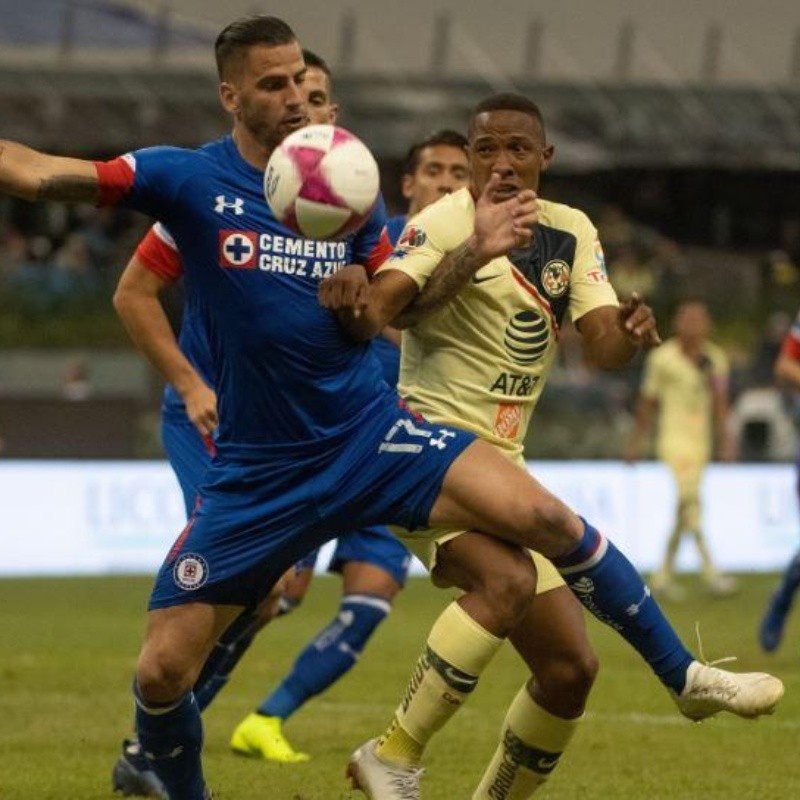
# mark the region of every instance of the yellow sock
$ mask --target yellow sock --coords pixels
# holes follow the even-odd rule
[[[574,719],[564,719],[550,714],[533,700],[524,686],[509,707],[501,733],[501,741],[474,795],[472,800],[526,800],[546,781],[575,732],[582,717]]]
[[[429,635],[426,646],[416,665],[402,701],[390,726],[380,739],[375,753],[386,761],[408,765],[419,764],[424,749],[433,734],[441,728],[458,709],[477,684],[478,677],[504,641],[484,629],[455,602],[448,606],[435,623]]]

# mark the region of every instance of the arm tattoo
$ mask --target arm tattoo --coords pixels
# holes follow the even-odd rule
[[[485,262],[479,260],[474,251],[469,239],[445,255],[431,275],[421,292],[407,308],[391,322],[393,326],[401,329],[413,326],[422,318],[441,309],[462,289],[474,274]]]
[[[92,177],[72,175],[62,175],[44,180],[39,185],[36,199],[40,201],[45,200],[76,202],[97,202],[99,187],[97,177]]]

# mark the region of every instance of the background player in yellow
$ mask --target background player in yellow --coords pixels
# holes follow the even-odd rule
[[[707,307],[700,301],[686,301],[677,308],[674,320],[674,336],[647,357],[637,406],[635,424],[628,446],[627,459],[633,462],[638,458],[651,431],[653,421],[657,419],[656,456],[670,468],[678,492],[674,526],[668,541],[664,562],[651,581],[652,589],[672,599],[681,599],[683,590],[675,584],[675,559],[684,534],[692,536],[700,556],[703,578],[709,591],[717,595],[728,594],[736,590],[735,580],[719,573],[714,566],[702,529],[701,483],[704,471],[715,451],[720,460],[729,461],[734,459],[734,447],[729,427],[728,362],[723,350],[708,339],[711,323]]]
[[[320,301],[340,310],[340,319],[355,337],[368,338],[394,319],[404,330],[400,390],[411,408],[434,422],[456,421],[494,444],[513,460],[520,460],[522,438],[551,363],[562,319],[568,310],[581,332],[588,357],[599,366],[613,368],[626,364],[641,346],[659,343],[652,312],[637,298],[619,305],[607,278],[595,229],[582,212],[539,199],[535,225],[526,238],[514,229],[515,200],[533,191],[552,156],[539,107],[519,95],[496,95],[481,103],[473,113],[470,134],[471,187],[438,201],[409,222],[391,259],[383,267],[361,302],[340,303],[341,290],[323,286]],[[351,758],[350,773],[368,797],[395,800],[419,798],[419,765],[426,744],[465,700],[506,635],[530,665],[533,676],[510,706],[497,751],[473,798],[526,798],[544,782],[570,738],[578,716],[550,709],[536,659],[529,659],[524,647],[533,647],[541,631],[524,623],[535,604],[525,576],[533,563],[527,554],[475,532],[451,531],[414,532],[412,540],[435,539],[434,582],[457,586],[466,592],[437,619],[392,723],[381,738],[364,744]],[[698,720],[752,697],[745,685],[765,687],[773,678],[733,675],[699,664],[679,641],[631,564],[586,521],[583,544],[555,562],[585,606],[624,636],[643,655],[686,715]],[[624,588],[625,602],[598,613],[598,586],[603,580]],[[498,592],[485,591],[493,573],[506,577]],[[560,623],[564,642],[575,636],[574,622]],[[541,503],[560,503],[553,496],[541,497]]]

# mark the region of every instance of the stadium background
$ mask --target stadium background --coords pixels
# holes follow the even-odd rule
[[[744,460],[789,459],[795,446],[785,399],[752,390],[771,386],[771,358],[800,300],[800,17],[794,3],[769,0],[755,9],[746,2],[677,2],[663,8],[657,2],[500,2],[467,11],[459,2],[330,2],[273,2],[268,9],[291,20],[306,44],[330,58],[345,124],[359,133],[381,160],[385,194],[392,210],[402,210],[398,187],[402,158],[409,143],[440,126],[463,127],[469,107],[487,92],[511,88],[531,94],[543,107],[558,155],[543,187],[547,195],[585,208],[600,229],[613,280],[622,294],[638,288],[655,305],[665,327],[676,300],[690,293],[711,303],[719,337],[731,354]],[[133,215],[83,207],[33,206],[5,199],[0,204],[0,432],[6,457],[159,457],[155,424],[159,382],[131,351],[108,303],[111,288],[146,222]],[[218,103],[209,44],[230,16],[254,10],[253,2],[157,1],[1,0],[0,95],[3,135],[51,151],[101,158],[160,141],[192,146],[222,133],[228,125]],[[537,426],[528,448],[531,457],[618,457],[619,437],[627,422],[636,371],[612,377],[586,374],[571,332],[566,331],[559,366],[542,403],[549,424]]]
[[[622,294],[639,289],[656,308],[665,329],[676,302],[687,294],[707,301],[733,365],[734,418],[743,466],[719,466],[705,491],[713,510],[709,534],[723,565],[740,571],[777,569],[796,546],[798,527],[791,462],[796,444],[794,400],[774,387],[770,366],[800,302],[800,9],[792,0],[601,0],[498,0],[480,6],[452,0],[276,0],[265,5],[246,0],[0,0],[0,135],[50,151],[99,158],[159,142],[192,146],[223,133],[228,125],[218,105],[210,47],[218,30],[237,14],[267,11],[289,20],[303,42],[331,61],[344,124],[366,140],[381,162],[384,191],[392,211],[402,211],[398,187],[403,155],[410,142],[441,126],[463,128],[470,105],[491,91],[518,90],[541,103],[558,156],[542,187],[544,195],[585,208],[600,229],[613,282]],[[179,504],[157,440],[160,380],[131,349],[110,305],[112,286],[148,221],[125,212],[32,205],[0,197],[0,575],[145,571],[176,532]],[[142,579],[0,580],[0,798],[99,797],[127,708],[127,682],[148,584]],[[541,796],[596,798],[793,797],[800,788],[794,764],[774,760],[797,731],[799,707],[789,697],[780,715],[752,732],[727,721],[690,738],[633,658],[593,626],[605,670],[590,711],[593,731],[577,743],[570,771]],[[547,460],[553,483],[581,508],[590,507],[647,570],[667,533],[670,490],[658,466],[629,469],[618,463],[641,365],[615,376],[592,374],[582,363],[574,332],[566,329],[557,368],[544,397],[526,450],[530,459]],[[325,787],[339,775],[343,756],[332,742],[372,735],[402,686],[408,659],[443,600],[419,580],[397,605],[403,633],[377,637],[373,664],[317,706],[331,723],[318,724],[311,708],[296,730],[320,753],[320,776],[271,777],[277,798],[345,797]],[[755,623],[773,579],[759,576],[746,581],[741,597],[710,603],[698,587],[686,606],[669,609],[687,638],[697,617],[712,631],[714,651],[735,649],[745,667],[766,667],[754,644]],[[332,608],[336,589],[325,581],[299,620],[267,634],[259,652],[274,673]],[[249,702],[231,693],[210,725],[212,765],[230,788],[223,796],[250,798],[259,766],[231,764],[224,747],[225,727]],[[505,702],[488,695],[469,713],[473,740],[456,745],[475,764],[490,745]],[[433,767],[452,774],[457,790],[433,778],[430,798],[466,797],[470,783],[450,751],[433,748]],[[105,694],[87,715],[94,727],[77,738],[64,709],[83,714],[90,690]],[[265,681],[254,654],[242,670],[242,693],[254,698]],[[359,680],[390,686],[371,709],[360,701]],[[796,687],[796,648],[771,666]],[[89,746],[69,759],[52,749],[58,739]],[[496,692],[519,667],[507,658],[495,675]],[[656,487],[645,502],[636,491],[643,475]],[[79,625],[61,625],[67,606],[80,615]],[[724,776],[714,780],[712,763],[722,749]],[[177,325],[181,299],[178,291],[167,302]],[[96,607],[99,597],[113,597],[106,616]],[[610,774],[596,775],[598,753]]]

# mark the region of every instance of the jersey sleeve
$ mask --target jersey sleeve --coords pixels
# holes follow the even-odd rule
[[[583,213],[576,211],[576,251],[570,284],[570,313],[573,321],[577,320],[593,309],[604,306],[619,306],[619,300],[608,278],[603,251],[596,228]]]
[[[785,356],[795,361],[800,362],[800,312],[797,317],[789,332],[783,342],[781,349],[781,355]]]
[[[380,271],[391,269],[399,270],[409,276],[421,290],[444,256],[464,242],[472,232],[474,217],[474,205],[465,189],[461,192],[447,196],[426,208],[407,222],[389,259],[385,262]]]
[[[197,168],[195,151],[169,147],[155,147],[134,151],[106,162],[95,162],[99,183],[100,205],[122,205],[160,219],[168,219],[175,211],[176,201],[183,183]]]
[[[390,255],[392,250],[392,246],[386,228],[386,208],[382,195],[379,195],[375,208],[365,224],[357,233],[354,240],[353,255],[354,263],[363,265],[371,276]]]
[[[136,250],[136,255],[151,272],[168,281],[174,281],[181,277],[183,270],[179,252],[174,240],[165,227],[160,223],[156,223],[148,232],[139,244]]]

